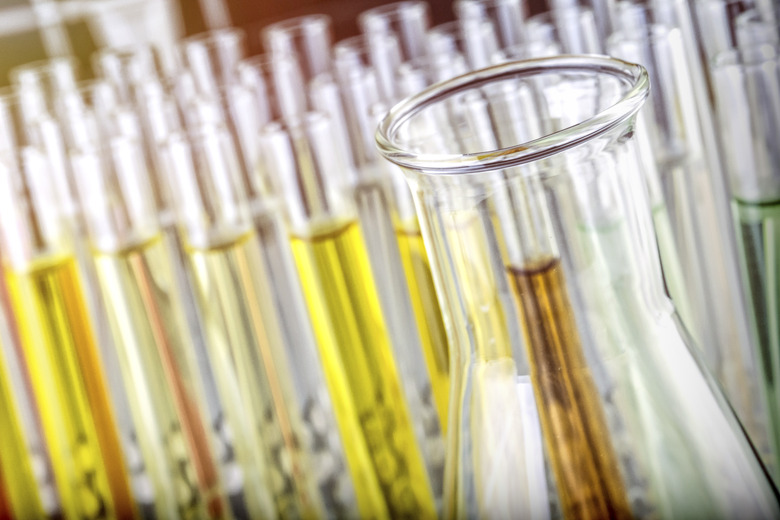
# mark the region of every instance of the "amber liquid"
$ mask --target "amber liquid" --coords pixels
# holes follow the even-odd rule
[[[419,226],[404,226],[396,231],[405,274],[408,282],[412,304],[423,345],[423,350],[442,429],[446,432],[449,391],[449,361],[448,342],[440,307],[436,294],[429,261]]]
[[[353,221],[335,225],[310,237],[292,237],[292,248],[317,336],[329,387],[334,388],[344,383],[337,380],[344,372],[335,369],[343,366],[351,395],[360,418],[362,433],[371,455],[373,465],[392,518],[422,518],[435,517],[435,508],[431,488],[420,451],[415,438],[392,352],[366,250],[358,223]],[[354,460],[350,445],[352,440],[345,436],[348,460]]]
[[[79,519],[134,518],[136,514],[122,451],[101,362],[82,292],[74,259],[69,256],[35,263],[24,273],[6,268],[6,277],[12,304],[18,319],[22,347],[40,414],[45,438],[51,454],[53,468],[66,516]]]
[[[521,317],[527,353],[541,421],[544,440],[555,477],[564,517],[568,519],[600,519],[632,518],[631,512],[603,412],[598,391],[589,373],[565,285],[563,273],[558,260],[550,260],[529,268],[519,269],[510,266],[508,272]]]

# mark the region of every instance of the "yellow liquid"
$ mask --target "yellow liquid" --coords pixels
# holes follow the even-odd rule
[[[545,443],[555,477],[564,517],[570,519],[632,518],[631,512],[607,426],[598,391],[591,377],[584,355],[559,260],[551,260],[536,267],[523,269],[509,268],[508,272],[522,320],[526,346]]]
[[[301,451],[296,441],[297,432],[286,408],[287,396],[283,386],[290,381],[276,371],[279,355],[274,351],[284,346],[269,284],[261,282],[268,279],[255,234],[250,232],[239,239],[211,249],[189,249],[188,253],[196,282],[200,307],[208,342],[209,355],[227,418],[233,434],[237,458],[248,478],[245,488],[252,517],[267,517],[273,514],[268,497],[258,489],[270,490],[277,511],[282,517],[317,516],[318,500],[310,491]],[[285,465],[288,456],[290,468]]]
[[[416,443],[388,338],[360,229],[356,222],[348,222],[311,237],[292,237],[292,247],[313,321],[330,389],[339,385],[342,372],[333,366],[343,366],[365,440],[372,458],[373,466],[392,517],[436,517],[434,500],[419,448]],[[349,453],[351,439],[344,433],[348,462],[352,468],[354,455]]]
[[[76,519],[132,518],[136,516],[119,438],[110,403],[101,363],[85,304],[75,262],[72,257],[62,257],[33,264],[28,271],[22,272],[6,269],[6,278],[13,307],[17,316],[22,346],[52,463],[66,518]]]
[[[488,361],[513,357],[505,303],[499,296],[499,282],[493,260],[495,246],[488,235],[489,227],[494,226],[493,221],[476,212],[463,211],[451,216],[453,220],[446,230],[447,235],[446,239],[453,249],[452,262],[457,280],[448,281],[452,286],[460,287],[463,294],[462,300],[454,305],[464,305],[468,321],[455,325],[462,330],[468,329],[473,339],[466,341],[473,341],[476,347],[477,361]]]
[[[7,498],[7,505],[14,514],[6,513],[0,503],[0,518],[43,518],[44,514],[38,493],[37,483],[34,477],[30,463],[30,455],[27,449],[24,434],[16,411],[17,407],[13,397],[8,371],[0,346],[0,475],[12,475],[0,484],[0,488],[4,487]]]
[[[160,236],[152,240],[113,254],[95,254],[94,261],[115,343],[118,350],[120,363],[146,471],[155,486],[156,510],[159,517],[202,518],[206,516],[206,506],[211,517],[219,518],[225,515],[214,459],[203,418],[202,399],[187,385],[193,379],[188,353],[192,347],[173,284],[174,272]]]
[[[422,341],[423,349],[442,430],[446,433],[447,417],[449,398],[449,361],[448,342],[442,315],[436,294],[430,265],[419,228],[416,224],[405,226],[396,231],[404,269],[409,286],[411,299]]]

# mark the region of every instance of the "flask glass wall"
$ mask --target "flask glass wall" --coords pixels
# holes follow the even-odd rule
[[[698,515],[721,519],[742,513],[767,518],[778,513],[776,493],[738,423],[691,348],[671,302],[665,296],[647,189],[635,141],[636,115],[650,89],[643,67],[601,57],[560,57],[494,66],[441,83],[397,105],[380,125],[376,140],[383,155],[403,168],[413,194],[453,349],[444,514],[450,517],[495,516],[545,518],[562,512],[564,517],[668,517]]]

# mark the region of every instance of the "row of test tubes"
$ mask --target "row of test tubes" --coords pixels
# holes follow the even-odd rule
[[[449,405],[450,325],[443,320],[412,196],[399,171],[378,157],[373,140],[376,123],[393,104],[433,83],[504,61],[564,54],[608,54],[645,65],[653,83],[651,98],[640,117],[641,141],[666,287],[703,358],[722,385],[770,472],[780,448],[780,261],[777,256],[780,183],[777,132],[780,122],[778,7],[769,1],[685,0],[552,2],[547,13],[531,16],[518,0],[460,0],[453,4],[458,21],[432,28],[424,2],[401,2],[365,11],[359,18],[362,35],[333,44],[329,19],[319,14],[292,19],[263,28],[264,56],[246,57],[242,32],[225,28],[182,40],[175,74],[164,74],[152,48],[102,50],[94,58],[95,81],[79,82],[74,62],[66,57],[24,66],[12,72],[14,88],[0,96],[0,255],[3,261],[0,384],[0,486],[15,517],[115,518],[432,517],[440,515],[445,488],[444,457]],[[480,113],[464,99],[465,114]],[[549,114],[561,121],[577,115]],[[456,139],[443,127],[441,139]]]

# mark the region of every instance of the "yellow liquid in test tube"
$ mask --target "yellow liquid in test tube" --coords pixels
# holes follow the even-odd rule
[[[120,362],[147,472],[154,484],[158,515],[193,519],[208,516],[220,519],[225,513],[219,489],[215,463],[202,419],[205,412],[197,403],[198,397],[189,389],[180,369],[187,366],[186,356],[192,345],[188,338],[184,316],[178,305],[173,279],[173,269],[160,235],[151,240],[112,254],[95,253],[94,259],[97,275],[104,294],[108,317],[119,353]]]
[[[2,347],[0,345],[0,475],[9,475],[13,477],[4,479],[0,478],[0,487],[6,488],[0,492],[5,492],[8,504],[13,514],[6,515],[0,504],[0,518],[14,518],[35,519],[44,517],[44,513],[38,492],[37,483],[34,476],[30,462],[30,454],[26,447],[26,442],[17,411],[17,407],[13,397],[8,368],[3,358]]]
[[[30,373],[34,396],[39,409],[44,436],[48,446],[65,516],[74,519],[136,518],[136,514],[122,452],[101,363],[83,296],[74,257],[64,256],[34,263],[23,273],[6,267],[5,274],[13,307],[18,320],[22,347]]]
[[[429,261],[417,220],[400,225],[396,232],[404,269],[409,286],[412,303],[421,337],[434,397],[442,429],[446,432],[449,391],[449,361],[448,342],[442,315],[435,289]]]
[[[292,237],[292,246],[317,336],[330,389],[340,383],[333,380],[342,373],[333,374],[333,366],[339,364],[343,366],[360,421],[364,438],[371,454],[373,465],[392,517],[432,518],[436,516],[433,496],[420,451],[415,438],[389,342],[359,225],[355,221],[341,223],[309,237]],[[350,439],[344,438],[349,460]],[[335,345],[331,332],[335,330]]]

